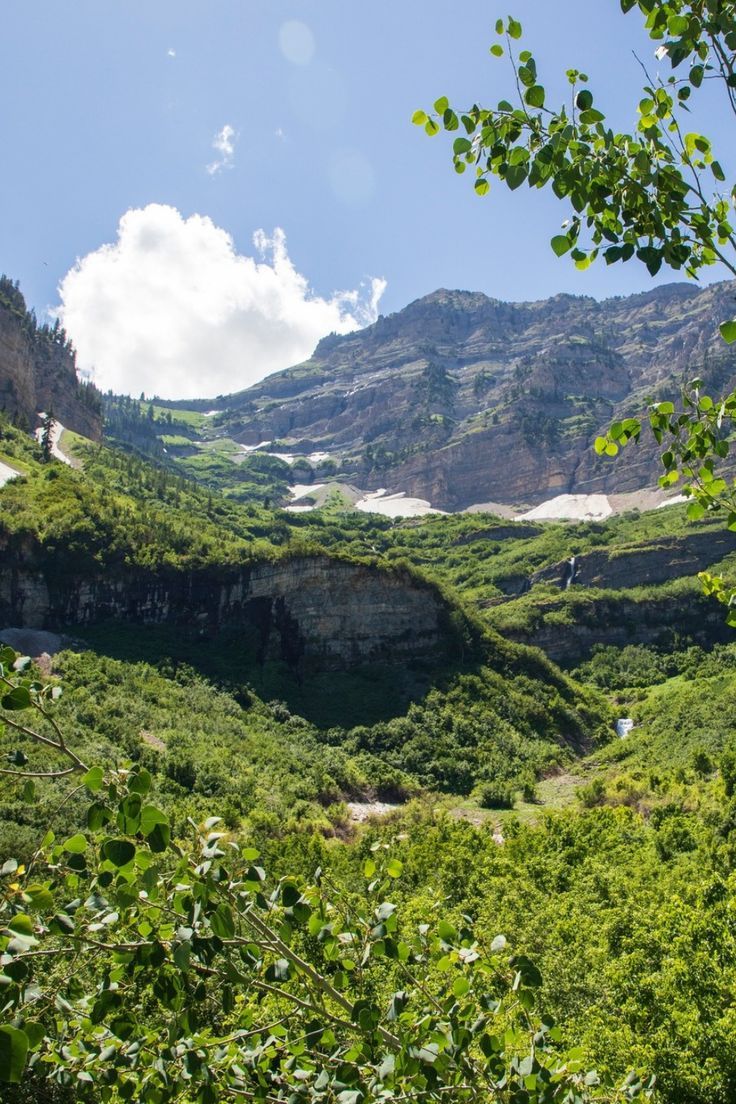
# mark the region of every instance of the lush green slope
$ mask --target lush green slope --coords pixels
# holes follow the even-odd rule
[[[352,893],[376,844],[386,844],[404,865],[391,896],[411,920],[435,914],[439,902],[454,921],[470,915],[483,940],[504,932],[515,950],[533,955],[543,969],[543,1003],[559,1021],[565,1042],[580,1042],[584,1061],[620,1078],[634,1064],[657,1073],[661,1104],[730,1104],[736,1095],[733,1004],[736,741],[736,643],[705,650],[674,638],[657,646],[600,647],[568,677],[541,655],[479,630],[482,649],[405,696],[382,669],[322,680],[320,724],[302,718],[315,706],[307,688],[288,684],[277,672],[254,669],[246,679],[227,663],[227,641],[194,645],[171,634],[148,638],[147,651],[130,634],[108,627],[88,637],[96,650],[64,653],[54,661],[64,691],[56,714],[73,747],[101,766],[131,762],[150,770],[157,803],[169,815],[175,836],[209,815],[220,816],[233,838],[255,840],[275,872],[310,875],[318,865],[326,878]],[[334,507],[297,517],[230,502],[145,462],[102,449],[84,449],[84,471],[42,464],[31,441],[3,424],[0,453],[28,474],[0,489],[0,535],[11,555],[32,544],[44,568],[137,566],[184,570],[320,548],[353,559],[406,565],[440,584],[458,608],[512,625],[555,612],[562,633],[603,602],[678,602],[698,586],[691,578],[604,592],[541,581],[521,596],[509,597],[510,584],[577,554],[645,549],[662,538],[682,538],[696,531],[677,509],[599,524],[537,526],[518,535],[489,516],[438,517],[400,524]],[[38,781],[25,802],[11,780],[0,781],[0,851],[27,858],[48,825],[62,837],[82,827],[83,799],[62,781]],[[362,828],[350,821],[346,801],[387,800],[400,806],[387,820]],[[46,765],[44,754],[4,733],[5,751],[27,753],[32,768]],[[615,740],[611,721],[629,715],[637,726],[625,740]]]

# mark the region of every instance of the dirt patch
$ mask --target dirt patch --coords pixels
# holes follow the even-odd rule
[[[156,735],[146,730],[140,730],[139,735],[142,741],[150,747],[158,752],[166,752],[166,744]]]
[[[397,804],[375,801],[373,802],[348,802],[347,807],[349,811],[350,820],[357,823],[361,823],[375,817],[378,818],[384,817],[402,808],[401,804]]]

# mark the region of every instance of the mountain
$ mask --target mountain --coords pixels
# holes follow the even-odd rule
[[[649,398],[672,393],[691,375],[700,375],[716,388],[736,382],[736,355],[727,352],[718,334],[718,322],[733,313],[734,286],[726,282],[701,289],[679,282],[636,295],[603,301],[566,295],[531,303],[505,303],[473,292],[438,290],[359,332],[322,339],[309,361],[271,376],[243,392],[197,405],[217,407],[216,432],[251,449],[258,446],[317,461],[300,460],[299,482],[331,475],[370,491],[381,487],[427,499],[438,509],[456,511],[478,503],[535,504],[558,493],[624,492],[654,485],[658,472],[657,449],[644,444],[624,462],[613,464],[592,454],[593,439],[617,417],[642,412]]]
[[[101,397],[93,386],[78,380],[74,348],[60,324],[39,326],[34,313],[28,309],[17,284],[3,275],[0,279],[0,408],[19,424],[32,428],[37,424],[39,411],[53,411],[57,419],[66,427],[94,440],[100,439],[102,431]]]

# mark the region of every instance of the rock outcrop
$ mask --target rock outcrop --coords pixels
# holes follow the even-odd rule
[[[589,658],[595,645],[610,645],[621,647],[631,644],[659,645],[671,649],[674,640],[685,639],[709,648],[716,642],[732,642],[733,630],[727,626],[722,607],[694,591],[674,599],[668,595],[654,596],[643,601],[623,595],[617,600],[602,596],[593,596],[589,601],[565,608],[561,601],[540,602],[533,623],[521,628],[504,630],[503,635],[514,642],[540,648],[552,661],[564,666],[574,665]]]
[[[658,585],[678,578],[692,576],[711,567],[721,559],[736,550],[736,534],[726,530],[688,533],[678,537],[666,537],[631,546],[595,550],[575,557],[575,572],[572,584],[576,587],[592,587],[604,589],[628,589],[639,586]],[[533,585],[539,582],[557,582],[564,588],[569,580],[569,560],[537,570],[528,581]]]
[[[690,639],[704,646],[732,639],[733,631],[726,624],[723,607],[701,593],[694,577],[701,570],[720,570],[719,564],[736,550],[736,534],[710,525],[708,529],[605,548],[598,548],[546,566],[526,577],[515,575],[496,583],[509,597],[484,603],[489,611],[499,610],[490,620],[512,641],[541,648],[555,663],[572,664],[587,658],[595,645],[660,644],[670,647],[673,639]],[[516,626],[505,610],[505,603],[544,583],[558,586],[563,593],[558,597],[540,589],[532,614]],[[679,579],[690,580],[692,585],[674,593],[665,585]]]
[[[242,630],[244,646],[255,661],[281,660],[297,671],[348,669],[368,663],[408,663],[448,658],[453,649],[450,610],[433,586],[420,582],[405,571],[392,571],[322,556],[305,556],[241,568],[179,572],[109,571],[92,578],[50,576],[21,564],[0,567],[0,624],[68,632],[101,622],[123,622],[142,626],[173,624],[208,637],[223,629]]]
[[[61,326],[38,326],[34,315],[27,310],[22,294],[12,282],[3,276],[0,280],[0,409],[16,422],[31,430],[36,425],[39,411],[53,410],[56,419],[68,428],[94,440],[101,438],[102,427],[101,397],[94,387],[78,380],[74,350]]]

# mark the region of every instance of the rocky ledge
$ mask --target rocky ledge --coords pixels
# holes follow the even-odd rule
[[[150,626],[173,624],[208,637],[223,629],[242,630],[245,651],[258,662],[280,660],[296,671],[349,669],[368,663],[408,663],[446,658],[452,653],[451,611],[435,588],[404,571],[397,571],[320,556],[304,556],[240,568],[160,573],[133,570],[90,577],[56,579],[16,564],[0,567],[0,624],[71,633],[83,626],[113,622]]]

